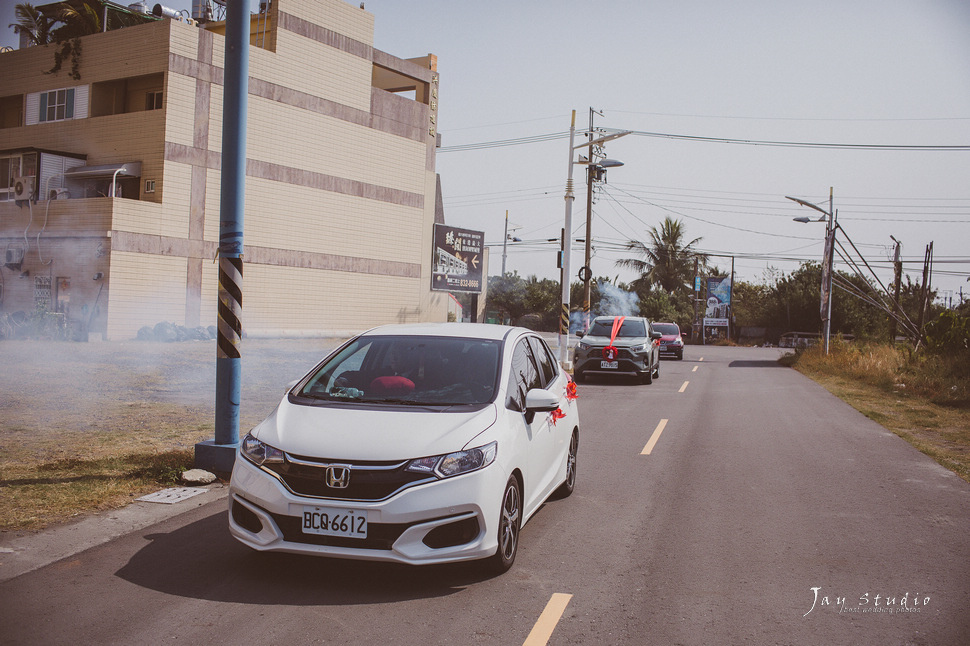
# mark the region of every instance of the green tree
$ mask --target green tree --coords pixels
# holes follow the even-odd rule
[[[766,283],[751,283],[736,279],[732,286],[732,311],[737,326],[767,327],[767,322],[771,317],[770,313],[774,304],[772,297],[773,286]]]
[[[58,16],[51,16],[40,10],[29,3],[24,3],[15,5],[15,15],[18,23],[8,24],[18,36],[25,36],[30,46],[45,45],[54,41],[53,32],[56,25],[62,21]]]
[[[706,256],[696,251],[695,246],[702,238],[686,241],[686,231],[681,221],[666,217],[659,227],[650,227],[648,243],[638,240],[630,240],[625,248],[635,253],[636,257],[618,260],[617,266],[630,269],[640,274],[643,280],[659,287],[668,293],[690,289],[694,274],[694,259],[706,264]]]
[[[45,73],[56,74],[61,70],[64,62],[70,59],[71,65],[70,78],[80,80],[80,60],[82,44],[81,37],[108,30],[121,28],[152,21],[157,18],[134,13],[121,7],[103,3],[99,0],[68,0],[63,2],[36,7],[28,3],[16,4],[15,12],[18,22],[10,25],[18,35],[24,34],[32,45],[54,44],[54,65]],[[101,21],[106,17],[106,24]]]

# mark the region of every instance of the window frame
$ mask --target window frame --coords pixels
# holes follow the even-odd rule
[[[60,88],[39,92],[39,122],[44,123],[73,120],[74,118],[76,95],[76,88]]]

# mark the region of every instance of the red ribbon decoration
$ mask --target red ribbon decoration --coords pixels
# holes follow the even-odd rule
[[[558,420],[566,417],[565,413],[559,408],[555,409],[557,410],[551,412],[553,425],[554,424],[555,426]]]
[[[578,398],[577,387],[575,381],[569,381],[566,387],[566,399],[569,401],[573,401]]]
[[[625,319],[625,316],[621,316],[614,318],[610,342],[610,345],[603,349],[602,354],[603,358],[611,361],[617,358],[618,354],[617,348],[613,346],[613,344],[622,325]]]

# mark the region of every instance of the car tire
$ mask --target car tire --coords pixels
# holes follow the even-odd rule
[[[486,561],[486,569],[493,574],[500,574],[509,570],[513,564],[517,553],[521,526],[522,498],[521,486],[513,474],[509,479],[504,489],[500,511],[498,531],[498,545],[495,554]]]
[[[660,367],[661,363],[660,361],[659,354],[658,356],[653,377],[655,378],[653,379],[658,379],[660,376]]]
[[[653,376],[654,370],[651,366],[641,377],[642,383],[649,385],[653,383]]]
[[[578,445],[579,444],[578,431],[574,430],[570,442],[567,455],[566,472],[565,480],[556,492],[556,498],[564,498],[570,496],[573,492],[575,488],[577,469]]]

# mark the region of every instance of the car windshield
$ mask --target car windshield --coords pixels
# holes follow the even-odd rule
[[[679,335],[680,331],[678,326],[676,324],[662,323],[654,323],[653,326],[656,331],[664,335]]]
[[[646,329],[643,320],[634,320],[626,319],[622,324],[617,337],[646,337]],[[613,324],[614,319],[602,319],[594,321],[588,334],[590,336],[602,336],[608,338],[612,336]]]
[[[331,402],[361,402],[419,406],[470,405],[482,404],[492,401],[498,386],[501,341],[464,338],[420,336],[362,336],[349,343],[334,356],[316,369],[294,393],[298,397]]]

